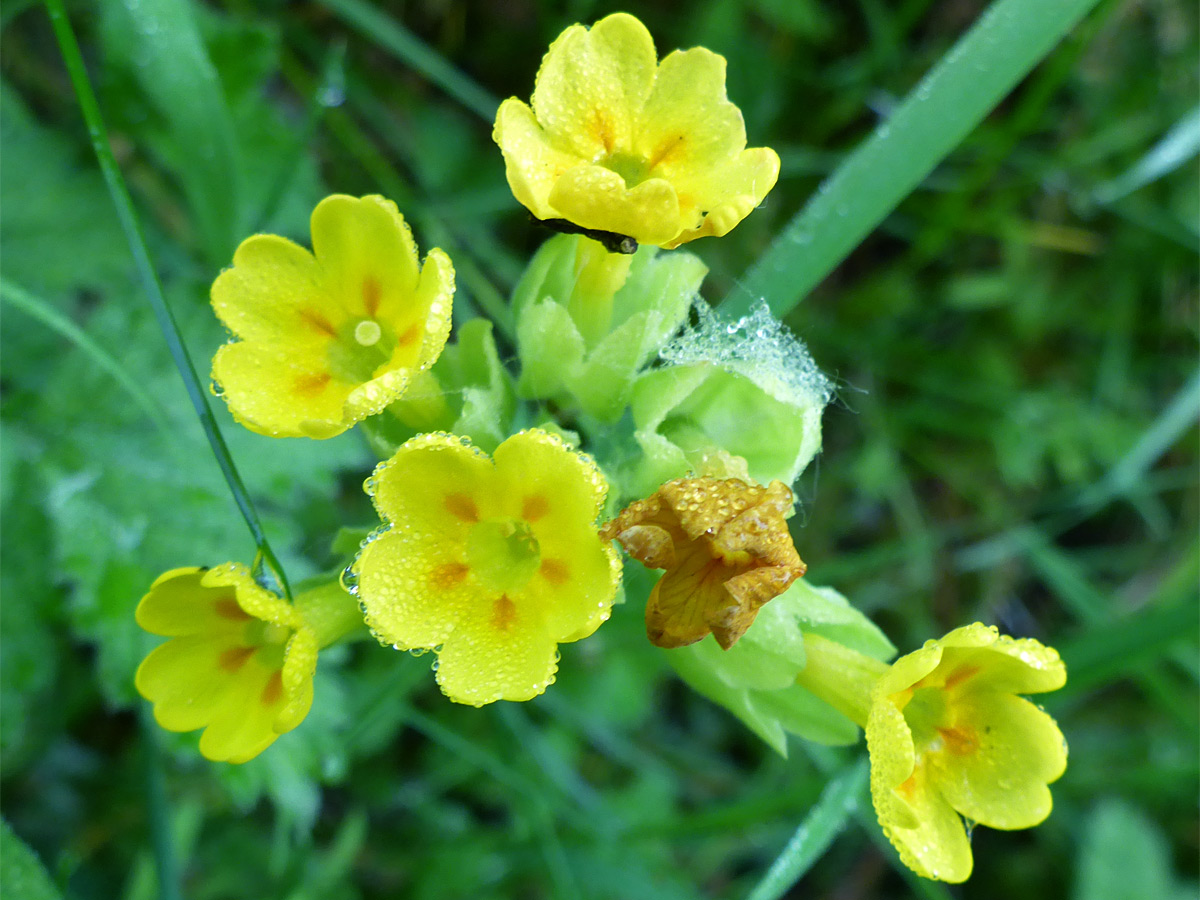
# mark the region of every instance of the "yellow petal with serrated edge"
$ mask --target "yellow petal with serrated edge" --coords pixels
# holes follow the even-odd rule
[[[318,643],[315,633],[307,628],[302,628],[293,634],[287,643],[280,681],[283,692],[283,702],[273,721],[274,730],[283,734],[297,727],[309,713],[313,699],[313,683],[318,657]]]
[[[510,501],[507,514],[524,518],[527,508],[537,509],[537,515],[530,519],[533,523],[546,522],[551,528],[579,523],[591,526],[602,508],[607,492],[607,482],[592,458],[571,448],[557,435],[538,429],[530,429],[511,436],[495,450],[498,490]]]
[[[163,644],[151,651],[138,667],[135,677],[135,686],[139,693],[154,705],[154,716],[160,726],[170,731],[190,731],[204,726],[233,702],[232,697],[238,690],[238,674],[220,665],[222,654],[239,649],[235,636],[215,640],[209,635],[176,638]]]
[[[630,146],[635,119],[651,89],[656,67],[656,54],[650,34],[638,19],[619,12],[600,20],[590,30],[578,25],[566,29],[550,47],[539,70],[532,98],[532,108],[556,147],[583,158],[591,158]]]
[[[245,612],[257,619],[290,628],[299,628],[302,624],[302,619],[290,603],[259,585],[247,567],[238,563],[226,563],[207,570],[202,577],[201,584],[207,588],[231,587],[235,589],[238,603]]]
[[[1067,758],[1066,746],[1061,732],[1052,718],[1028,701],[1012,694],[987,691],[963,696],[956,705],[959,725],[969,743],[969,752],[958,754],[947,750],[933,758],[939,790],[951,805],[964,816],[993,828],[1014,829],[1033,827],[1049,816],[1052,806],[1048,784],[1058,779],[1065,770]]]
[[[707,169],[702,168],[690,177],[679,177],[678,184],[682,205],[686,210],[697,209],[703,216],[699,224],[680,233],[675,239],[664,244],[667,249],[672,249],[684,243],[706,236],[720,237],[728,233],[762,203],[766,195],[777,182],[780,164],[778,155],[769,148],[752,148],[743,151],[727,163]]]
[[[278,669],[262,665],[253,656],[239,675],[238,689],[228,694],[228,701],[213,717],[201,737],[199,747],[202,754],[210,760],[243,763],[258,755],[279,737],[279,732],[275,730],[274,723],[283,703],[282,692],[272,684],[281,676]]]
[[[936,783],[929,778],[922,766],[918,766],[912,777],[890,794],[893,805],[906,807],[916,825],[912,827],[901,826],[899,816],[884,816],[878,799],[876,805],[882,829],[899,852],[902,862],[920,876],[958,884],[970,878],[973,862],[970,844],[961,818],[939,792]],[[874,779],[871,792],[875,798]]]
[[[504,151],[507,179],[515,198],[539,219],[554,219],[561,215],[547,202],[555,181],[566,171],[581,164],[580,158],[555,148],[530,108],[523,102],[515,98],[509,98],[500,104],[493,132],[493,139]]]

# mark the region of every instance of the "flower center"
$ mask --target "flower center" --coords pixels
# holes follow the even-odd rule
[[[621,176],[628,188],[632,188],[646,180],[650,175],[650,170],[642,156],[624,153],[618,151],[610,154],[598,163]]]
[[[912,733],[915,748],[919,753],[937,743],[940,730],[944,729],[949,719],[947,705],[946,691],[940,687],[916,688],[902,713]]]
[[[283,644],[291,637],[292,629],[280,624],[255,620],[247,624],[245,634],[246,642],[252,646],[258,647]]]
[[[328,349],[329,373],[341,381],[352,384],[360,384],[371,380],[379,368],[390,360],[398,342],[392,329],[373,318],[349,319],[337,332]]]
[[[473,527],[467,539],[467,562],[481,583],[494,591],[509,592],[522,588],[537,571],[541,561],[539,545],[526,521],[514,519],[496,519],[481,522]]]

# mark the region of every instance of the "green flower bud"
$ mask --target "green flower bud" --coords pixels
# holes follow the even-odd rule
[[[781,755],[787,756],[786,733],[793,733],[818,743],[830,745],[852,744],[858,739],[859,729],[850,718],[797,683],[808,664],[805,636],[835,642],[861,654],[867,665],[894,657],[895,648],[883,633],[836,590],[826,587],[814,587],[801,577],[787,591],[762,607],[755,621],[736,644],[724,652],[711,636],[687,647],[663,651],[682,679],[697,691],[730,711]]]
[[[599,243],[578,235],[560,235],[548,240],[533,258],[514,294],[518,347],[522,368],[518,389],[523,397],[559,400],[605,422],[615,421],[624,413],[633,379],[683,322],[707,269],[698,258],[683,251],[659,255],[656,247],[642,245],[634,256],[608,253]]]
[[[832,392],[829,380],[819,371],[804,346],[762,305],[737,323],[726,323],[705,305],[698,303],[699,323],[663,349],[660,357],[669,365],[643,373],[633,385],[631,402],[637,442],[643,452],[625,481],[632,493],[645,496],[665,481],[693,472],[718,477],[746,477],[765,484],[776,479],[790,485],[821,447],[820,415]]]
[[[418,433],[445,431],[469,437],[476,446],[490,452],[509,435],[515,408],[515,398],[511,378],[499,358],[490,321],[480,318],[468,321],[458,328],[456,343],[447,346],[432,368],[416,374],[402,398],[389,406],[384,413],[363,423],[364,430],[375,451],[383,458],[391,456],[400,445]]]

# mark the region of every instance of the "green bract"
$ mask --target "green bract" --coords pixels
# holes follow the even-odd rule
[[[781,755],[787,756],[786,733],[792,733],[827,746],[855,743],[860,731],[851,720],[795,682],[806,664],[804,634],[815,634],[839,642],[876,659],[889,660],[896,650],[886,636],[834,588],[812,586],[802,578],[760,610],[759,615],[737,644],[723,652],[712,637],[680,649],[664,651],[673,667],[691,687],[726,708]]]
[[[746,477],[765,484],[777,479],[790,485],[821,447],[820,415],[831,394],[830,383],[815,365],[807,351],[764,306],[739,321],[728,324],[702,304],[696,304],[701,321],[660,353],[666,367],[645,372],[633,385],[631,401],[636,439],[644,455],[628,475],[628,487],[635,493],[649,493],[665,481],[694,471],[724,477]]]
[[[582,236],[559,235],[546,242],[532,260],[515,291],[513,302],[521,367],[518,389],[523,397],[557,400],[608,423],[620,418],[629,401],[631,386],[637,374],[683,323],[707,268],[697,257],[683,251],[659,255],[657,247],[643,246],[632,257],[608,253],[600,244]]]
[[[511,378],[499,358],[490,321],[481,318],[468,321],[457,328],[457,343],[447,346],[433,368],[419,374],[404,397],[387,408],[384,413],[364,422],[364,430],[377,453],[386,459],[408,439],[422,432],[447,431],[468,437],[480,448],[491,453],[508,435],[515,410],[515,400]]]

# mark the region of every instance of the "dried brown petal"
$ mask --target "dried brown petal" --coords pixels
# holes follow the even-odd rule
[[[617,539],[630,555],[648,567],[667,570],[650,595],[646,611],[647,634],[654,645],[667,648],[685,646],[713,633],[719,644],[728,650],[750,626],[762,605],[785,590],[806,568],[796,552],[785,521],[792,507],[792,492],[779,480],[765,487],[735,479],[706,478],[676,479],[661,486],[653,496],[633,503],[600,532],[605,539]]]

